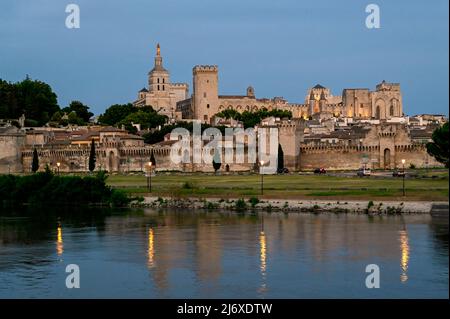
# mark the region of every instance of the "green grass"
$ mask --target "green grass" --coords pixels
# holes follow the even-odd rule
[[[296,174],[288,175],[264,175],[264,197],[271,198],[291,198],[376,199],[427,200],[448,200],[448,171],[439,171],[439,177],[434,179],[429,178],[423,179],[416,178],[406,179],[406,199],[402,195],[402,179],[389,177],[383,178],[369,178],[301,175]],[[260,195],[261,175],[226,175],[220,176],[201,174],[171,174],[161,173],[152,178],[152,193],[155,195],[229,198],[230,197],[251,197]],[[141,194],[148,192],[146,187],[147,183],[146,178],[142,175],[111,175],[106,182],[113,187],[123,189],[128,193]],[[190,188],[183,187],[187,181]],[[438,175],[434,171],[431,175]]]

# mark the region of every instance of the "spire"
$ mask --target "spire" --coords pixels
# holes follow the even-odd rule
[[[163,68],[162,64],[163,65],[162,61],[161,52],[160,44],[158,42],[156,49],[156,54],[155,58],[154,67],[152,71],[167,71]]]

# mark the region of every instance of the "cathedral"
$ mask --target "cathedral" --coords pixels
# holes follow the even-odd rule
[[[176,106],[177,102],[184,100],[188,97],[189,87],[187,83],[171,83],[170,78],[170,73],[163,67],[163,63],[160,46],[158,43],[154,63],[154,67],[148,74],[148,88],[142,88],[138,93],[138,98],[133,104],[138,107],[151,106],[160,114],[168,116],[169,119],[180,120],[180,114],[176,112]]]
[[[383,81],[373,90],[366,88],[352,88],[344,89],[341,95],[333,96],[330,89],[318,84],[308,90],[305,99],[302,103],[293,103],[286,101],[283,97],[263,98],[257,98],[253,87],[249,86],[245,94],[219,95],[219,71],[216,65],[197,66],[193,67],[193,92],[189,97],[189,86],[185,83],[171,83],[169,73],[163,66],[160,47],[158,43],[154,66],[148,75],[148,88],[143,88],[138,94],[138,98],[133,104],[137,106],[144,106],[149,105],[162,114],[166,115],[172,120],[199,120],[210,125],[214,115],[226,109],[232,109],[239,112],[248,111],[256,111],[264,108],[268,110],[277,109],[291,111],[294,118],[351,118],[357,120],[388,120],[394,118],[399,118],[403,116],[402,98],[400,84]]]

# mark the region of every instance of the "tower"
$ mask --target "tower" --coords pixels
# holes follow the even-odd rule
[[[319,105],[320,112],[325,112],[326,110],[326,105],[327,101],[325,96],[324,91],[322,91],[320,96]]]
[[[218,68],[215,64],[210,66],[194,66],[193,71],[193,118],[199,120],[203,123],[210,123],[211,117],[217,113],[218,113],[219,104],[218,91]]]
[[[316,100],[313,92],[312,89],[310,94],[309,101],[309,105],[310,109],[309,111],[309,115],[313,115],[315,112],[315,108]]]
[[[158,95],[169,95],[170,80],[170,76],[168,71],[163,67],[163,63],[161,53],[161,48],[158,42],[156,50],[156,55],[154,61],[154,67],[149,73],[148,81],[149,87],[149,92],[153,92]]]

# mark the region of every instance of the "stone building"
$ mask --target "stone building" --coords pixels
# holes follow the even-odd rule
[[[318,115],[322,117],[346,117],[358,119],[374,119],[385,120],[403,116],[402,97],[399,83],[388,83],[384,81],[377,85],[374,92],[367,89],[344,89],[341,96],[333,96],[329,89],[318,84],[309,90],[304,103],[290,103],[282,97],[266,98],[256,98],[254,87],[248,87],[245,95],[219,95],[219,88],[218,65],[211,66],[194,66],[193,71],[193,92],[192,97],[178,102],[176,109],[180,112],[183,119],[194,119],[210,124],[214,115],[226,109],[231,109],[239,112],[248,111],[255,111],[263,109],[271,110],[276,109],[291,111],[294,118],[308,118]]]
[[[402,123],[385,123],[379,124],[357,124],[341,130],[337,130],[324,134],[310,134],[304,136],[299,158],[301,169],[313,169],[319,167],[330,169],[356,169],[365,166],[375,169],[392,169],[401,167],[404,158],[406,167],[413,165],[417,167],[424,167],[431,166],[436,167],[443,166],[427,153],[425,144],[431,140],[431,136],[435,127],[420,130],[412,129],[407,125]]]
[[[148,88],[144,88],[139,91],[137,100],[133,102],[134,105],[139,107],[148,106],[152,106],[159,113],[167,116],[171,119],[177,120],[181,119],[181,114],[176,112],[176,106],[177,102],[184,100],[188,97],[189,87],[187,83],[171,83],[170,74],[163,66],[160,46],[158,43],[153,69],[148,74]]]

